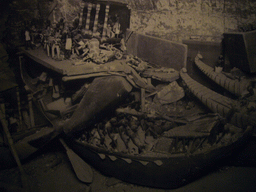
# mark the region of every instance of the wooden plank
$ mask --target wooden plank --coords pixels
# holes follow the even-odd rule
[[[116,60],[106,63],[103,65],[99,65],[94,63],[90,63],[79,65],[73,65],[73,61],[71,60],[67,60],[57,61],[47,56],[47,55],[42,48],[40,48],[33,50],[26,50],[23,48],[20,49],[29,57],[38,63],[45,67],[61,74],[62,75],[72,76],[79,75],[95,73],[112,71],[114,72],[123,71],[124,67],[121,63],[125,61],[126,60]]]
[[[49,57],[47,55],[42,48],[40,48],[33,50],[25,50],[24,48],[20,48],[23,53],[24,53],[33,60],[46,67],[47,68],[52,69],[52,70],[62,74],[66,74],[64,72],[64,66],[70,66],[72,63],[65,60],[66,61],[56,61]]]

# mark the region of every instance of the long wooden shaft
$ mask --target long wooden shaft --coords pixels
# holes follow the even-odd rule
[[[106,38],[107,26],[108,18],[109,10],[110,6],[108,5],[106,5],[105,14],[104,23],[103,28],[102,39],[105,39]]]
[[[84,3],[82,3],[81,6],[80,14],[79,19],[79,27],[83,26],[82,25],[83,15],[84,6]]]
[[[0,110],[2,110],[3,114],[3,118],[6,118],[5,113],[5,105],[6,104],[2,103],[0,105]]]
[[[95,35],[97,31],[98,25],[98,20],[100,8],[100,4],[97,4],[96,8],[96,12],[95,17],[93,31],[93,35]]]
[[[145,112],[145,88],[141,88],[141,111],[144,112]]]
[[[34,114],[33,109],[32,98],[31,94],[28,94],[28,103],[29,107],[30,121],[31,127],[35,127]]]
[[[13,140],[9,131],[8,126],[8,125],[5,118],[4,119],[4,115],[1,108],[0,111],[0,118],[4,132],[6,136],[9,146],[11,152],[17,164],[21,174],[22,178],[26,175],[24,170],[21,164],[20,160],[18,156],[18,154],[14,146]],[[27,184],[23,179],[22,182],[23,187],[27,187]]]
[[[55,25],[56,21],[56,13],[54,8],[52,12],[53,16],[53,22]]]
[[[0,118],[4,132],[6,135],[10,149],[12,153],[19,168],[23,170],[23,168],[22,168],[20,160],[16,151],[14,147],[13,141],[10,133],[8,127],[8,125],[5,118],[4,119],[4,115],[1,109],[0,110]]]
[[[90,19],[92,7],[92,4],[90,3],[88,3],[87,10],[87,14],[86,23],[85,30],[88,31],[89,31],[90,23]]]
[[[19,118],[19,131],[22,130],[22,118],[21,111],[20,96],[19,89],[20,88],[16,87],[16,91],[17,101],[18,108]]]

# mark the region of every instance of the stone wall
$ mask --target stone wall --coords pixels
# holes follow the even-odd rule
[[[250,30],[256,28],[256,15],[255,17],[256,10],[256,2],[253,0],[118,0],[127,3],[131,11],[130,29],[141,33],[167,39],[170,40],[180,42],[185,39],[194,39],[210,41],[218,41],[222,38],[222,34],[226,32],[244,30]],[[67,0],[58,0],[58,5],[57,9],[69,20],[74,19],[77,14],[76,14],[79,10],[82,0],[77,0],[73,1]]]
[[[185,39],[194,39],[210,41],[218,41],[221,39],[224,32],[256,29],[256,2],[253,0],[118,0],[127,4],[131,11],[130,29],[141,33],[167,39],[170,40],[180,42]],[[57,8],[68,20],[75,18],[76,14],[79,10],[82,0],[76,0],[72,1],[68,0],[55,0],[59,2]]]
[[[256,2],[253,0],[118,0],[118,1],[127,3],[131,10],[130,29],[137,32],[179,42],[185,39],[193,39],[211,41],[219,41],[222,37],[223,32],[237,31],[241,30],[246,31],[256,29],[255,17],[256,9]],[[58,22],[61,17],[66,18],[66,21],[71,22],[78,17],[81,10],[82,3],[87,0],[8,0],[11,2],[9,16],[4,15],[5,21],[1,21],[9,30],[6,34],[11,34],[12,32],[14,38],[21,35],[18,33],[26,21],[29,22],[34,18],[48,19],[53,20],[52,13],[52,9],[55,8],[55,18]]]
[[[155,36],[171,40],[180,42],[184,39],[195,39],[211,41],[216,41],[220,40],[223,33],[224,32],[243,30],[249,30],[256,28],[255,22],[256,4],[253,0],[126,0],[132,10],[130,26],[131,30],[137,31],[141,33]]]

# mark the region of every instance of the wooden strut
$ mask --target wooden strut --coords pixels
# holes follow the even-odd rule
[[[53,16],[53,22],[55,25],[56,21],[56,16],[55,7],[52,12]]]
[[[106,5],[105,11],[105,15],[103,28],[102,39],[105,39],[106,37],[107,32],[106,34],[107,27],[108,19],[109,10],[110,6],[108,5]]]
[[[52,3],[51,9],[48,14],[47,18],[49,18],[49,17],[54,10],[57,6],[58,4],[57,0],[54,0],[53,5]]]
[[[17,101],[18,108],[19,118],[19,131],[21,131],[23,126],[22,125],[22,120],[21,109],[20,96],[19,89],[20,88],[16,87],[16,91]]]
[[[98,20],[100,8],[100,4],[97,4],[96,7],[96,11],[94,23],[93,30],[93,36],[95,36],[97,32],[98,24]]]
[[[83,4],[82,2],[81,7],[79,18],[79,27],[83,26],[82,25],[83,15],[84,6],[84,2]]]
[[[92,8],[92,3],[88,3],[87,10],[86,24],[85,29],[87,33],[88,33],[90,25],[90,20]]]
[[[30,123],[31,127],[35,127],[34,112],[33,111],[32,96],[31,94],[28,94],[28,103],[29,109],[30,119]]]
[[[141,111],[144,112],[145,112],[145,88],[141,88]]]
[[[25,172],[20,161],[18,154],[14,146],[13,140],[9,131],[8,126],[8,125],[5,118],[3,117],[5,116],[1,108],[0,111],[0,118],[4,132],[8,141],[9,147],[12,154],[17,164],[21,175],[21,179],[23,188],[27,191],[29,191],[29,187],[26,173]]]

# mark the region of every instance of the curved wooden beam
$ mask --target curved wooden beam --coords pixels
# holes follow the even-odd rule
[[[180,75],[182,79],[186,84],[189,89],[200,101],[212,111],[216,113],[218,113],[223,117],[227,118],[230,122],[232,124],[236,126],[241,128],[245,128],[249,125],[256,126],[256,119],[255,115],[244,113],[241,107],[239,106],[241,106],[240,102],[229,98],[215,92],[192,79],[187,73],[186,69],[184,68],[180,71]]]
[[[195,63],[198,68],[208,77],[216,83],[233,94],[237,96],[242,96],[250,85],[251,85],[251,81],[246,79],[244,79],[240,81],[238,79],[234,80],[227,77],[227,76],[220,72],[220,73],[215,72],[213,68],[207,65],[203,62],[200,59],[198,55],[195,58]]]

